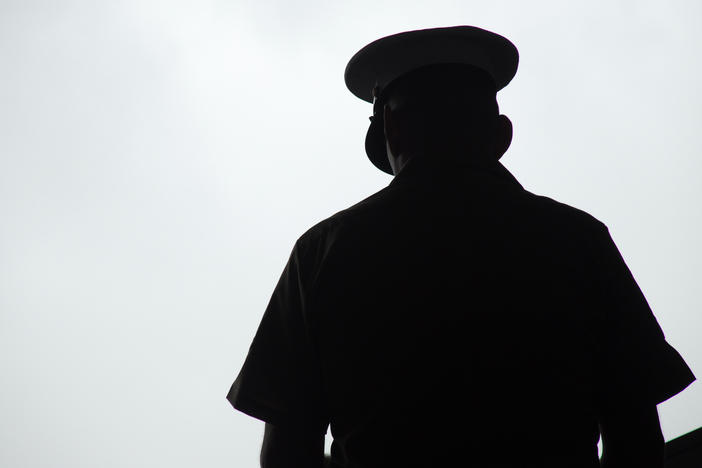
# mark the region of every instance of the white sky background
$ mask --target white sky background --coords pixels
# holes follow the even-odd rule
[[[697,1],[469,2],[201,1],[0,1],[0,415],[0,465],[4,467],[256,467],[263,423],[232,410],[224,396],[240,367],[267,302],[297,237],[313,224],[383,188],[392,180],[369,163],[362,146],[371,107],[348,93],[342,80],[345,63],[359,48],[378,37],[410,29],[471,23],[503,34],[517,45],[521,58],[517,77],[499,96],[502,111],[514,121],[515,139],[503,161],[527,189],[584,209],[607,224],[668,337],[698,375],[702,377],[702,351],[699,347],[702,273],[701,142],[702,3]],[[696,384],[659,407],[666,440],[702,426],[702,388]]]

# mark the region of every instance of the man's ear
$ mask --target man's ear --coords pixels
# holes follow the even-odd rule
[[[513,127],[509,118],[504,115],[499,115],[497,119],[496,134],[496,144],[495,148],[496,152],[496,157],[498,160],[505,154],[511,143],[513,135]]]

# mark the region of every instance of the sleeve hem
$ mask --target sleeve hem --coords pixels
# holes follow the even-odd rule
[[[323,435],[327,433],[327,429],[328,423],[318,423],[316,424],[303,418],[295,418],[287,414],[271,408],[243,395],[239,391],[234,395],[228,393],[227,399],[235,409],[254,418],[279,427],[300,427],[307,428],[310,432],[318,433]]]
[[[685,380],[681,380],[675,387],[666,390],[660,391],[653,395],[653,398],[656,404],[656,405],[661,403],[667,400],[680,393],[692,384],[696,379],[692,372],[688,370],[689,371],[688,375]]]

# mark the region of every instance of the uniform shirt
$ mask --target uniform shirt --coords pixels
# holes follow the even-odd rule
[[[298,239],[266,309],[243,366],[226,397],[236,409],[277,426],[287,426],[324,434],[330,425],[333,440],[331,454],[335,465],[351,467],[432,466],[503,466],[538,459],[538,466],[597,467],[598,430],[596,413],[599,408],[635,398],[657,404],[681,391],[695,379],[684,360],[667,342],[644,297],[611,238],[606,226],[585,212],[526,191],[502,165],[478,166],[465,163],[441,164],[432,160],[413,158],[386,188],[313,226]]]

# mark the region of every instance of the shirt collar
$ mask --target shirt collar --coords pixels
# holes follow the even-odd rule
[[[523,189],[522,185],[516,179],[499,161],[495,161],[488,163],[478,163],[473,161],[457,160],[448,160],[434,159],[427,157],[412,157],[403,167],[399,174],[394,177],[389,186],[401,185],[413,181],[430,181],[438,179],[454,179],[470,174],[484,174],[490,177],[494,177],[519,189]]]

